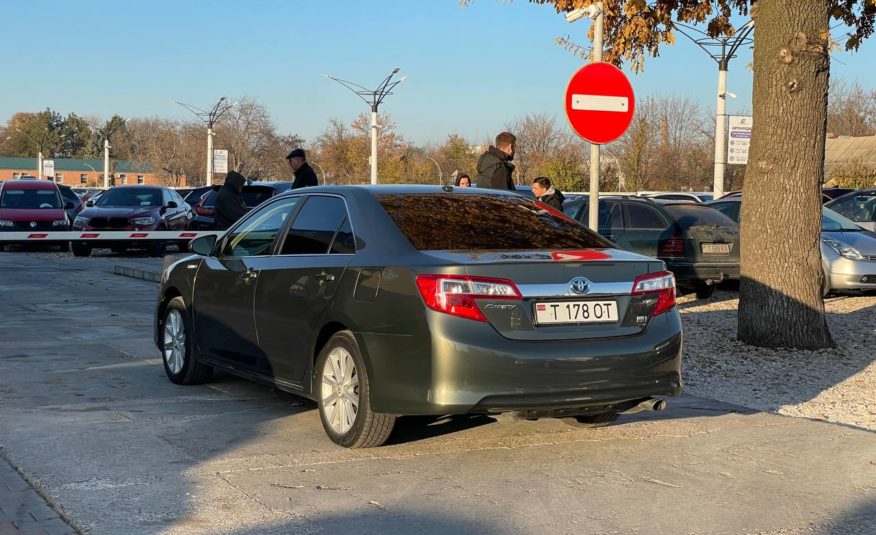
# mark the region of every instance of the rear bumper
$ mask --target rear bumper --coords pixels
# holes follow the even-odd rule
[[[681,322],[677,309],[654,318],[643,332],[635,336],[591,340],[526,342],[509,340],[501,336],[489,325],[429,311],[426,316],[432,334],[422,343],[417,343],[418,337],[360,333],[356,334],[368,362],[372,406],[375,411],[396,414],[460,414],[474,412],[499,412],[509,410],[556,410],[605,406],[654,395],[679,395],[682,389],[681,368],[682,342]]]
[[[714,282],[720,282],[726,280],[739,280],[740,276],[740,267],[739,263],[721,263],[717,262],[703,263],[699,263],[681,262],[670,259],[663,259],[666,263],[668,269],[673,272],[679,285],[695,284],[709,281]]]

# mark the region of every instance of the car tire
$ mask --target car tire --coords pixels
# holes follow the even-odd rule
[[[332,336],[320,353],[316,363],[314,379],[314,394],[317,399],[320,418],[326,433],[332,441],[341,446],[349,448],[365,448],[381,446],[389,437],[397,420],[395,415],[383,414],[372,412],[370,405],[370,385],[363,359],[356,340],[351,331],[341,331]]]
[[[567,418],[563,418],[563,421],[569,425],[579,428],[595,428],[608,426],[612,423],[619,417],[619,413],[613,410],[600,413],[583,415]]]
[[[71,242],[71,249],[74,256],[79,257],[86,257],[90,256],[92,249],[89,245],[79,242]]]
[[[166,374],[173,383],[181,385],[190,385],[201,384],[210,380],[214,368],[199,361],[195,352],[192,337],[191,320],[182,297],[176,297],[171,299],[164,311],[160,337],[162,358]]]
[[[821,287],[822,298],[825,298],[829,296],[831,292],[831,289],[829,283],[829,277],[825,272]]]
[[[699,299],[707,299],[713,296],[716,290],[716,284],[703,284],[705,283],[696,285],[696,297]]]

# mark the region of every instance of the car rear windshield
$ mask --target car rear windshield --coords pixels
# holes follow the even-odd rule
[[[521,197],[471,194],[436,193],[432,194],[378,194],[374,195],[412,245],[419,250],[532,250],[555,249],[612,248],[612,244],[578,223],[547,210],[541,205]]]
[[[133,207],[144,206],[162,206],[162,200],[161,190],[153,189],[125,188],[127,189],[111,189],[106,191],[95,204],[101,206]]]
[[[711,207],[697,204],[684,204],[668,205],[664,206],[665,210],[681,229],[686,229],[697,226],[704,226],[737,227],[737,223],[719,211]]]
[[[61,201],[57,191],[45,189],[44,190],[28,189],[26,190],[7,190],[3,192],[2,200],[0,200],[0,208],[15,209],[56,209],[61,208]]]

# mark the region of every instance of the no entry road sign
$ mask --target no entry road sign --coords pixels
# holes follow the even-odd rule
[[[621,70],[608,63],[592,63],[583,67],[574,74],[566,88],[565,105],[567,117],[572,128],[583,138],[593,144],[605,144],[620,138],[629,126],[634,112],[634,95],[630,82]]]

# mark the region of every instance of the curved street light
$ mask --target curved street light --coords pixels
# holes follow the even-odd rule
[[[378,184],[377,171],[377,130],[379,126],[377,123],[378,107],[386,97],[392,94],[392,90],[399,84],[405,81],[407,77],[401,77],[398,81],[392,82],[391,80],[394,75],[398,73],[400,69],[397,67],[374,89],[368,89],[358,84],[337,78],[333,76],[323,73],[323,76],[335,81],[343,86],[361,98],[365,103],[370,105],[371,109],[371,156],[370,160],[371,172],[371,184]]]
[[[680,23],[675,23],[675,28],[683,35],[689,39],[716,61],[719,69],[716,114],[713,189],[713,194],[716,199],[723,195],[726,152],[726,97],[729,95],[735,98],[734,94],[726,92],[726,84],[729,61],[735,57],[740,46],[752,44],[753,40],[750,35],[754,28],[754,21],[750,20],[731,36],[712,37],[707,33],[694,27]]]
[[[46,139],[48,135],[48,131],[45,132],[40,141],[38,141],[25,132],[18,128],[15,128],[15,131],[23,135],[30,141],[37,144],[38,150],[38,161],[37,178],[42,180],[43,170],[43,158],[42,149],[45,143]],[[8,136],[6,140],[10,139]]]
[[[326,183],[326,175],[324,170],[318,163],[311,161],[309,163],[318,167],[319,168],[323,176],[323,185],[327,184]]]
[[[439,184],[443,184],[443,173],[437,161],[433,158],[429,156],[424,154],[425,157],[433,162],[436,166],[438,170],[439,176]]]
[[[222,96],[214,106],[209,110],[203,110],[194,106],[174,100],[171,101],[189,110],[207,124],[207,161],[206,186],[212,186],[213,180],[213,135],[214,137],[213,127],[218,119],[225,113],[235,106],[237,102],[229,104],[224,104],[226,97]]]

